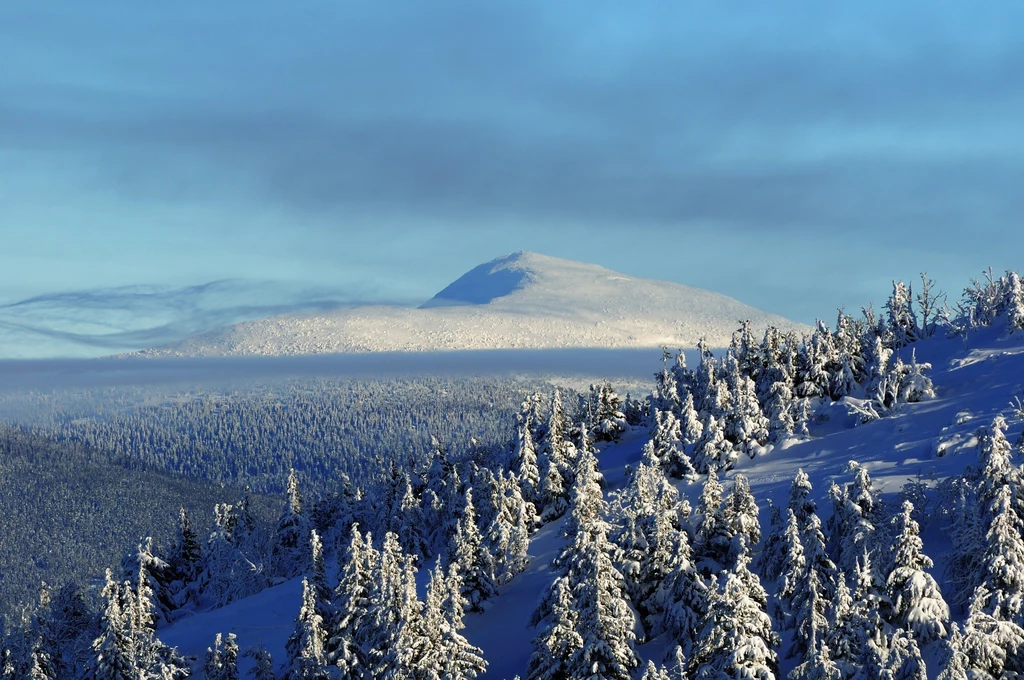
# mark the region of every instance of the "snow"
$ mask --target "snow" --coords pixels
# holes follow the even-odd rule
[[[1024,375],[1024,335],[1001,337],[994,331],[983,330],[971,338],[977,348],[966,352],[960,340],[933,339],[914,345],[919,360],[932,362],[937,398],[908,406],[894,416],[858,426],[841,401],[831,408],[828,421],[813,424],[811,441],[791,440],[753,460],[743,456],[722,481],[727,485],[737,472],[747,475],[761,510],[762,530],[768,531],[767,498],[785,506],[794,474],[803,467],[813,484],[812,495],[824,517],[831,510],[826,491],[832,478],[843,484],[853,480],[846,468],[849,459],[863,463],[886,500],[891,502],[904,483],[917,477],[941,479],[977,462],[974,432],[1002,413],[1009,423],[1008,439],[1014,439],[1022,426],[1010,407],[1010,400],[1021,392],[1020,376]],[[531,543],[529,569],[508,583],[482,613],[466,615],[466,637],[481,648],[490,666],[486,678],[510,678],[525,671],[535,631],[526,626],[540,596],[553,579],[550,563],[561,547],[564,519],[542,527]],[[236,632],[242,650],[261,642],[271,650],[280,668],[284,646],[300,604],[300,583],[296,579],[224,608],[191,617],[159,632],[163,640],[200,659],[217,632]],[[621,487],[624,482],[623,465],[639,461],[647,433],[636,428],[627,433],[620,444],[606,444],[598,456],[609,490]],[[941,583],[944,555],[950,550],[949,539],[937,521],[922,525],[923,550],[937,562],[930,572]],[[644,667],[649,659],[660,663],[672,642],[657,638],[638,648]],[[695,504],[702,485],[678,482],[681,494]],[[921,651],[929,662],[936,656],[932,644]],[[799,661],[783,660],[782,677]],[[966,613],[954,609],[952,618],[961,620]],[[656,370],[657,357],[651,357],[651,371]],[[933,678],[938,670],[930,663],[929,674]]]
[[[215,355],[267,355],[372,352],[418,352],[464,350],[585,347],[693,347],[702,335],[712,347],[726,347],[740,320],[750,320],[756,333],[773,324],[782,330],[807,331],[807,327],[761,311],[720,294],[675,283],[626,276],[598,266],[530,253],[515,253],[474,268],[417,309],[389,306],[363,307],[312,314],[286,315],[245,322],[140,353],[148,357]]]

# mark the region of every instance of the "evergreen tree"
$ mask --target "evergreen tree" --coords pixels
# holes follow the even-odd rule
[[[779,442],[793,435],[796,427],[796,423],[794,415],[795,402],[792,391],[788,380],[779,380],[771,385],[765,409],[768,420],[768,441]]]
[[[304,505],[295,469],[289,471],[286,489],[286,502],[279,521],[276,541],[273,552],[278,574],[288,578],[301,574],[303,568],[305,551],[309,538],[309,525],[304,512]]]
[[[215,639],[213,647],[207,649],[203,672],[204,680],[239,680],[239,673],[237,663],[239,650],[236,641],[236,636],[230,632],[225,639],[221,633],[217,633]]]
[[[794,614],[797,610],[798,599],[802,581],[806,572],[806,559],[803,548],[798,523],[794,512],[790,507],[787,511],[787,518],[786,527],[782,542],[784,558],[780,566],[777,585],[777,597],[783,605],[776,614],[785,630],[794,627],[796,623]]]
[[[693,464],[698,473],[706,474],[713,470],[728,470],[734,465],[737,455],[731,442],[727,441],[724,425],[724,419],[717,419],[714,414],[709,412],[703,425],[702,435],[695,447],[693,459]]]
[[[997,616],[1024,625],[1024,523],[1014,510],[1011,487],[1008,483],[997,491],[987,513],[991,520],[987,535],[983,563],[985,570],[985,584],[987,589],[998,596],[1000,607]]]
[[[592,395],[596,398],[596,411],[593,415],[593,425],[590,429],[595,441],[618,441],[621,436],[628,428],[625,415],[622,411],[622,398],[615,392],[610,383],[606,382],[600,385],[591,386]]]
[[[964,650],[964,639],[959,627],[954,621],[950,626],[950,633],[943,646],[942,655],[939,665],[941,670],[936,680],[969,680],[968,672],[970,661]]]
[[[782,518],[781,509],[768,498],[770,522],[769,530],[764,539],[764,544],[755,564],[758,572],[762,579],[771,582],[777,582],[786,559],[786,548],[785,539],[786,525]]]
[[[543,621],[541,631],[533,640],[533,651],[530,657],[527,680],[568,680],[571,676],[571,663],[583,646],[583,638],[577,630],[579,616],[570,586],[568,575],[556,578],[550,589],[546,599],[550,602],[548,615]]]
[[[183,506],[179,511],[178,531],[167,560],[172,581],[169,588],[171,600],[175,609],[183,608],[196,597],[193,585],[198,576],[202,558],[202,547]]]
[[[257,646],[247,650],[245,656],[254,659],[254,664],[247,675],[253,680],[276,680],[273,661],[270,653],[263,646]]]
[[[375,570],[380,557],[373,548],[369,534],[364,538],[357,526],[353,525],[350,540],[338,584],[334,591],[334,610],[326,633],[325,652],[328,662],[338,667],[342,678],[346,680],[356,680],[362,677],[366,659],[360,644],[362,623],[367,614],[370,594],[374,584]]]
[[[408,678],[414,674],[408,663],[412,658],[421,607],[416,592],[414,558],[403,553],[397,536],[389,532],[386,536],[375,567],[367,600],[368,606],[360,625],[355,631],[355,643],[360,647],[365,660],[363,672],[374,678]]]
[[[988,680],[1014,676],[1024,670],[1024,630],[1015,623],[1001,619],[992,613],[1000,609],[1000,602],[982,585],[975,591],[964,627],[963,651],[969,659],[968,677]]]
[[[105,584],[100,595],[104,602],[104,609],[101,619],[101,632],[93,643],[94,657],[85,677],[89,680],[136,680],[141,669],[137,667],[129,620],[130,612],[125,611],[125,604],[130,605],[130,594],[126,597],[125,591],[120,584],[114,581],[109,568],[105,576]]]
[[[669,662],[668,667],[665,671],[665,680],[688,680],[689,676],[687,672],[687,662],[682,647],[677,644]]]
[[[911,516],[913,505],[908,501],[904,501],[901,513],[892,519],[896,537],[893,549],[893,565],[886,582],[890,599],[889,620],[894,626],[912,631],[921,645],[946,636],[950,613],[937,583],[926,570],[933,566],[932,560],[924,554],[918,526]]]
[[[677,543],[671,554],[673,558],[669,573],[660,584],[655,594],[664,613],[662,628],[668,631],[681,648],[680,652],[692,650],[697,641],[695,636],[708,610],[709,591],[706,583],[696,570],[693,562],[692,553],[686,533],[681,530],[674,535]]]
[[[789,507],[795,514],[801,534],[804,530],[809,518],[816,510],[816,503],[810,497],[812,486],[808,476],[804,470],[799,468],[790,488]]]
[[[833,505],[833,514],[829,521],[829,527],[833,549],[838,567],[844,571],[852,571],[855,567],[857,559],[864,550],[873,550],[874,544],[873,538],[876,531],[875,523],[880,505],[880,501],[865,467],[851,460],[847,469],[854,472],[854,480],[843,489],[835,485],[828,491]]]
[[[672,411],[661,411],[655,410],[655,426],[651,441],[652,453],[664,471],[669,475],[677,479],[686,479],[691,481],[696,478],[696,473],[682,443],[682,433],[679,421]]]
[[[748,554],[744,549],[734,571],[726,572],[724,585],[712,594],[709,608],[691,664],[696,680],[717,680],[721,678],[755,678],[759,680],[774,680],[779,672],[777,655],[773,648],[778,644],[777,635],[772,631],[771,619],[765,611],[766,598],[756,576],[747,570]]]
[[[539,396],[535,395],[523,402],[517,421],[515,445],[512,458],[512,471],[518,479],[523,497],[529,502],[535,505],[539,503],[541,498],[540,494],[541,484],[540,471],[538,463],[537,446],[533,433],[535,423],[534,419],[539,409]]]
[[[597,677],[612,680],[629,680],[639,663],[633,647],[635,636],[633,631],[634,616],[624,589],[623,579],[611,560],[611,547],[603,530],[597,528],[589,532],[591,539],[577,556],[580,581],[573,594],[579,617],[576,625],[583,642],[569,662],[569,677]]]
[[[679,419],[680,425],[681,438],[682,442],[685,447],[692,447],[698,443],[701,439],[704,431],[704,426],[700,419],[698,411],[695,406],[694,395],[688,391],[682,405],[681,415]]]
[[[329,677],[328,664],[324,648],[326,637],[323,620],[318,612],[316,588],[305,577],[302,582],[302,603],[293,634],[289,637],[286,646],[290,664],[287,674],[288,680],[322,680]]]
[[[730,493],[726,496],[723,507],[723,519],[727,528],[727,532],[731,537],[731,544],[727,559],[727,566],[731,567],[735,562],[744,545],[749,546],[754,546],[761,542],[761,531],[758,519],[759,510],[750,488],[749,482],[746,476],[737,473],[734,479]]]
[[[470,611],[482,611],[482,603],[497,594],[497,586],[494,579],[494,567],[492,555],[484,544],[477,525],[471,489],[467,487],[462,518],[457,529],[453,561],[462,577],[462,593],[466,600]]]
[[[446,579],[441,611],[443,633],[441,638],[444,663],[441,677],[445,680],[466,680],[474,678],[485,672],[487,664],[482,655],[482,650],[470,644],[461,632],[465,628],[464,617],[465,600],[461,594],[462,590],[461,576],[452,568]]]
[[[718,573],[728,563],[732,545],[732,537],[725,519],[722,504],[723,489],[714,470],[708,472],[696,510],[699,521],[696,535],[695,552],[699,569],[705,574]]]
[[[885,306],[887,312],[888,328],[891,334],[893,348],[898,349],[906,346],[920,339],[920,330],[912,303],[913,297],[910,286],[901,281],[893,281],[893,292]]]

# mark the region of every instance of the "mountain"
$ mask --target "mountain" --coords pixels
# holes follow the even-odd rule
[[[771,324],[785,330],[807,330],[803,326],[756,309],[726,296],[680,284],[628,276],[599,266],[520,251],[475,267],[418,308],[375,306],[307,314],[292,314],[245,322],[140,353],[145,356],[262,355],[400,351],[407,352],[457,350],[593,347],[692,347],[703,335],[711,346],[726,346],[740,320],[749,319],[757,332]]]

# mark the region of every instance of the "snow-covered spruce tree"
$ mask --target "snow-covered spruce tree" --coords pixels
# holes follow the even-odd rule
[[[785,539],[786,527],[780,507],[768,499],[769,515],[769,530],[765,536],[762,548],[755,562],[755,568],[762,579],[769,582],[777,581],[786,558],[786,549]]]
[[[431,554],[432,548],[425,533],[425,524],[420,499],[415,492],[408,472],[403,472],[400,486],[402,492],[390,517],[387,529],[397,534],[404,550],[411,554],[425,556]]]
[[[975,589],[983,582],[985,570],[983,557],[986,551],[985,536],[982,527],[982,518],[972,485],[960,477],[955,483],[949,515],[950,522],[949,531],[951,549],[946,561],[945,582],[950,592],[949,601],[960,606],[963,611],[970,601]]]
[[[694,468],[701,474],[705,474],[712,470],[719,470],[723,471],[731,469],[738,457],[738,453],[731,442],[725,436],[725,418],[716,418],[713,414],[707,413],[702,436],[695,446],[693,460]]]
[[[788,507],[793,511],[796,517],[800,531],[803,532],[810,515],[816,511],[816,503],[810,499],[810,494],[813,488],[809,478],[805,471],[801,467],[797,472],[791,484]]]
[[[126,595],[125,589],[118,583],[113,580],[111,569],[106,569],[105,584],[101,592],[101,597],[104,603],[104,610],[101,616],[101,629],[100,634],[93,643],[93,658],[85,674],[86,680],[136,680],[142,670],[137,667],[130,625],[130,612],[125,611],[126,604],[130,610],[130,592]]]
[[[1014,508],[1019,514],[1024,500],[1021,496],[1022,480],[1022,472],[1011,462],[1012,447],[1005,437],[1006,421],[1001,415],[994,418],[991,426],[980,428],[978,432],[979,460],[981,468],[981,477],[977,493],[979,505],[986,511],[985,530],[993,518],[987,514],[1000,490],[1004,486],[1010,486],[1014,503]]]
[[[913,308],[913,296],[911,287],[901,281],[893,281],[893,291],[885,306],[887,314],[888,328],[891,334],[891,344],[894,349],[902,348],[920,339],[921,333],[916,314]]]
[[[787,520],[781,542],[783,559],[780,563],[777,579],[777,597],[781,606],[775,615],[784,629],[789,629],[796,626],[796,601],[801,583],[806,572],[806,560],[801,540],[798,521],[792,509],[787,509]]]
[[[761,533],[760,524],[758,519],[759,509],[751,491],[747,477],[741,474],[737,474],[723,504],[723,518],[727,529],[727,533],[731,535],[731,543],[726,564],[729,569],[733,566],[744,546],[755,546],[761,542]]]
[[[932,568],[933,561],[924,554],[918,524],[911,516],[913,505],[905,500],[900,514],[893,518],[895,541],[892,549],[893,566],[886,580],[890,604],[887,614],[889,621],[893,626],[911,631],[917,641],[922,645],[946,636],[950,615],[949,609],[935,580],[926,570]]]
[[[137,591],[146,593],[146,601],[150,603],[150,610],[144,613],[151,628],[171,622],[175,606],[174,599],[171,594],[173,577],[170,565],[157,554],[151,537],[147,537],[139,544],[134,552],[126,555],[122,563],[125,579],[133,583]]]
[[[497,594],[497,586],[494,577],[494,566],[493,557],[483,541],[477,524],[471,488],[467,488],[462,517],[456,532],[455,548],[452,558],[462,579],[462,593],[466,600],[469,611],[482,611],[482,603]]]
[[[655,374],[655,386],[651,400],[652,410],[673,411],[678,415],[681,411],[682,402],[677,378],[674,372],[669,366],[668,362],[672,355],[666,347],[662,347],[662,370]]]
[[[698,569],[706,575],[719,573],[730,560],[732,545],[732,536],[725,520],[722,504],[723,489],[714,470],[708,472],[696,510],[698,521],[694,551]]]
[[[81,590],[75,582],[69,582],[51,597],[45,596],[49,602],[45,609],[45,620],[39,622],[51,655],[55,674],[59,678],[74,677],[76,670],[87,666],[92,654],[91,642],[99,635],[99,618],[88,606]],[[40,599],[41,610],[44,599],[42,591],[47,590],[45,586],[41,588]]]
[[[964,626],[963,651],[969,659],[968,677],[987,680],[1008,677],[1015,677],[1024,670],[1024,630],[1015,623],[1001,619],[992,613],[1000,609],[1000,602],[982,585],[975,591]]]
[[[618,441],[621,436],[628,428],[625,415],[622,411],[622,398],[615,392],[610,383],[606,382],[590,388],[596,399],[596,411],[593,417],[593,425],[591,429],[591,433],[595,441]]]
[[[253,659],[253,665],[250,669],[248,675],[253,680],[276,680],[273,660],[271,654],[262,645],[250,648],[243,655]]]
[[[830,656],[845,677],[852,674],[852,667],[856,665],[861,653],[861,638],[864,632],[857,623],[854,615],[855,603],[844,574],[840,574],[835,596],[827,608],[827,628],[822,633],[824,643],[828,646]]]
[[[570,664],[583,645],[583,638],[577,630],[578,613],[567,575],[557,577],[545,597],[548,602],[548,615],[543,619],[540,632],[533,640],[533,650],[529,663],[527,680],[566,680],[570,677]]]
[[[190,519],[183,506],[179,511],[179,518],[177,534],[170,550],[167,561],[170,570],[171,582],[169,589],[169,593],[174,609],[180,609],[185,607],[196,598],[194,584],[198,576],[202,558],[202,546],[197,535],[192,527]]]
[[[655,665],[653,661],[649,661],[645,669],[641,680],[667,680],[668,678],[667,672]]]
[[[689,676],[687,669],[688,665],[685,655],[681,646],[677,645],[668,660],[664,670],[665,676],[665,680],[688,680]]]
[[[624,577],[627,593],[639,612],[647,630],[652,634],[660,633],[662,619],[663,603],[656,595],[656,590],[674,568],[680,541],[679,508],[678,493],[661,472],[645,461],[640,463],[631,474],[628,487],[614,497],[613,515],[617,518],[613,539],[617,547],[617,560]]]
[[[739,360],[730,354],[726,360],[727,378],[731,399],[726,412],[724,428],[726,438],[753,457],[754,444],[762,445],[767,443],[769,422],[763,414],[756,393],[756,386],[752,378],[742,373]]]
[[[442,647],[445,653],[445,663],[441,677],[445,680],[468,680],[485,672],[487,664],[482,655],[482,650],[470,644],[461,632],[465,628],[464,619],[465,600],[462,595],[461,577],[454,569],[450,569],[445,582],[444,597],[442,603],[443,626]]]
[[[237,663],[239,651],[235,634],[229,633],[225,639],[221,633],[216,633],[213,647],[207,648],[203,671],[203,680],[239,680],[240,676]]]
[[[939,660],[939,667],[940,671],[937,680],[969,680],[968,672],[970,661],[964,650],[964,639],[959,626],[953,621],[950,625],[950,633],[943,645],[941,658]]]
[[[830,367],[830,396],[834,401],[853,393],[859,384],[865,381],[867,376],[865,359],[862,354],[862,348],[860,340],[853,328],[854,323],[852,318],[840,309],[836,325],[836,331],[833,335],[833,341],[835,352],[835,358],[833,363]]]
[[[800,538],[805,564],[804,572],[798,575],[790,599],[790,611],[795,617],[794,636],[787,657],[802,656],[808,652],[812,622],[820,630],[824,628],[827,603],[834,597],[838,576],[836,568],[827,553],[819,519],[815,513],[810,513]]]
[[[706,582],[696,570],[687,534],[680,530],[674,537],[677,543],[671,553],[670,571],[658,586],[655,596],[663,612],[661,625],[657,627],[652,626],[652,633],[667,631],[682,649],[688,652],[692,650],[696,642],[695,635],[708,611],[709,590]]]
[[[779,442],[792,436],[795,432],[796,424],[794,415],[795,403],[791,387],[788,380],[779,380],[771,385],[765,408],[768,420],[768,439],[772,442]]]
[[[1008,327],[1011,334],[1024,327],[1024,286],[1021,282],[1020,276],[1015,271],[1007,270],[1005,280],[1004,295],[1002,304],[1006,314]]]
[[[1001,618],[1024,625],[1024,524],[1012,506],[1013,499],[1010,485],[1006,484],[997,491],[986,514],[992,519],[986,537],[986,545],[983,560],[986,588],[998,597],[999,609],[994,613]]]
[[[608,541],[604,523],[585,529],[590,537],[576,556],[576,569],[580,582],[574,587],[573,597],[578,613],[577,629],[582,639],[581,645],[569,662],[569,677],[596,677],[611,680],[629,680],[640,662],[633,648],[635,616],[625,593],[623,578],[612,562],[612,547]]]
[[[399,679],[412,677],[412,670],[408,664],[412,654],[421,608],[416,591],[414,557],[403,553],[397,536],[389,532],[385,538],[367,597],[368,605],[366,613],[355,633],[355,642],[361,649],[365,659],[363,672],[373,678]]]
[[[693,392],[687,392],[682,405],[681,415],[679,419],[680,424],[681,440],[684,447],[691,448],[696,445],[703,435],[704,426],[700,419],[699,414],[695,406]]]
[[[778,643],[778,636],[772,629],[772,622],[765,610],[766,596],[756,576],[747,569],[749,554],[744,550],[734,570],[725,572],[724,586],[712,592],[709,607],[690,666],[696,680],[718,680],[722,678],[752,678],[760,680],[775,680],[779,671],[777,654],[774,650]]]
[[[483,534],[483,542],[492,559],[495,584],[499,586],[507,583],[516,575],[524,570],[529,562],[528,553],[529,537],[536,521],[536,515],[532,505],[524,500],[519,491],[519,484],[514,476],[505,477],[504,473],[500,472],[496,480],[499,491],[499,508]]]
[[[214,507],[215,526],[208,540],[196,585],[206,600],[214,606],[222,606],[232,601],[249,596],[265,588],[268,582],[264,569],[262,558],[257,552],[261,546],[256,545],[255,541],[247,540],[239,525],[240,514],[235,506],[228,504],[219,504]]]
[[[289,660],[289,669],[286,676],[289,680],[324,680],[329,677],[328,663],[324,648],[326,637],[323,620],[318,612],[316,590],[307,578],[302,580],[302,604],[296,620],[294,631],[285,645]]]
[[[339,582],[334,591],[333,600],[334,609],[332,617],[327,623],[325,653],[330,664],[338,667],[342,680],[357,680],[362,678],[366,659],[359,642],[362,638],[360,630],[370,604],[369,599],[375,579],[375,571],[379,564],[380,556],[374,548],[369,534],[365,538],[354,524],[350,533],[350,542],[342,564]]]
[[[846,468],[854,473],[854,481],[841,488],[834,484],[828,491],[833,507],[833,513],[828,523],[832,552],[841,571],[850,572],[854,570],[858,558],[865,549],[874,550],[875,524],[880,503],[877,491],[873,488],[871,480],[866,468],[851,460]]]
[[[819,322],[815,331],[805,339],[799,350],[797,369],[794,375],[794,392],[799,398],[814,399],[827,396],[830,384],[829,362],[832,348],[828,330]]]
[[[656,411],[654,413],[654,428],[651,439],[652,453],[665,473],[676,479],[685,479],[692,480],[696,478],[696,473],[682,442],[682,434],[679,421],[672,411]]]
[[[304,512],[304,505],[297,476],[293,468],[289,473],[286,489],[286,502],[278,523],[277,535],[273,553],[276,572],[280,575],[288,578],[296,576],[302,572],[308,541],[309,524]]]
[[[535,395],[522,403],[520,412],[517,417],[517,422],[512,461],[512,471],[519,481],[522,495],[527,501],[535,505],[539,503],[541,482],[537,451],[537,444],[534,438],[533,429],[535,424],[534,419],[539,407],[539,396]]]

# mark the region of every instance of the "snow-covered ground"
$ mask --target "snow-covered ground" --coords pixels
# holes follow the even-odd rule
[[[140,353],[145,356],[264,355],[370,352],[589,347],[619,348],[640,347],[693,347],[702,336],[712,347],[725,347],[741,320],[750,320],[756,333],[771,324],[783,330],[806,331],[806,327],[716,293],[669,282],[627,276],[601,267],[532,253],[517,253],[483,264],[464,275],[418,309],[388,306],[366,307],[314,314],[286,315],[242,323]]]
[[[919,478],[939,480],[977,461],[975,432],[1000,412],[1008,417],[1011,441],[1022,428],[1010,409],[1010,400],[1024,389],[1024,334],[1004,338],[987,329],[971,336],[972,350],[966,350],[960,340],[935,339],[915,345],[918,360],[932,362],[937,398],[907,407],[896,416],[860,425],[841,402],[829,410],[829,419],[812,427],[812,440],[790,443],[753,460],[743,458],[727,478],[739,473],[747,475],[761,508],[762,527],[767,531],[766,499],[785,503],[792,478],[800,467],[807,471],[814,485],[814,497],[826,516],[830,507],[826,494],[830,480],[850,481],[844,467],[851,459],[867,466],[875,483],[890,501],[906,481]],[[561,522],[547,525],[532,540],[530,568],[507,585],[484,613],[466,615],[466,637],[481,647],[490,664],[487,678],[509,678],[524,672],[535,632],[526,625],[542,591],[551,583],[550,562],[560,547]],[[159,632],[163,640],[200,659],[217,632],[235,632],[242,648],[264,643],[279,664],[284,660],[284,645],[299,607],[299,582],[291,581],[219,610],[195,615]],[[618,444],[606,446],[598,456],[611,489],[623,484],[623,464],[637,461],[647,434],[635,429]],[[940,580],[949,543],[938,521],[923,526],[924,549],[936,562],[933,574]],[[667,642],[656,639],[638,649],[643,658],[661,661]],[[681,483],[679,487],[695,504],[701,485]],[[783,661],[783,677],[795,661]],[[933,678],[938,670],[932,667],[928,674]],[[963,615],[954,607],[954,618]]]

